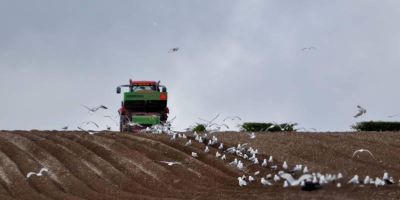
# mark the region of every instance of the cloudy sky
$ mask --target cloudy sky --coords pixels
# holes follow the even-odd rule
[[[400,112],[399,74],[400,70],[400,0],[307,0],[303,1],[291,0],[168,0],[73,1],[40,0],[36,1],[0,0],[0,129],[57,129],[68,124],[72,129],[84,120],[94,120],[104,125],[113,123],[102,115],[116,115],[122,97],[114,93],[118,84],[126,84],[130,78],[144,80],[159,80],[167,86],[169,91],[169,106],[177,128],[184,128],[198,121],[198,117],[209,119],[218,114],[222,116],[238,115],[245,121],[270,122],[298,122],[300,127],[313,128],[324,131],[338,131],[349,130],[350,125],[359,120],[391,120],[388,115]],[[110,109],[90,116],[81,104],[91,106],[106,104]],[[358,104],[368,109],[367,114],[361,118],[353,119]],[[180,47],[177,53],[168,53],[169,48]],[[315,46],[316,50],[302,51],[301,48]]]

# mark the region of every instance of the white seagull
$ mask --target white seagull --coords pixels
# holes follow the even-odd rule
[[[285,168],[285,170],[288,169],[288,166],[285,160],[282,166],[284,170]]]
[[[197,153],[193,152],[191,154],[192,157],[198,157]]]
[[[359,177],[360,176],[356,175],[351,179],[350,179],[348,183],[351,184],[349,183],[354,184],[359,184]]]
[[[267,180],[263,177],[261,179],[261,184],[265,186],[268,186],[266,185],[270,186],[273,184]]]
[[[358,111],[358,112],[355,116],[354,114],[354,118],[356,118],[366,113],[367,111],[367,110],[359,105],[357,105]]]
[[[192,142],[190,138],[185,144],[185,146],[188,146],[192,144]]]
[[[172,161],[173,162],[165,161],[159,161],[159,162],[167,164],[169,166],[177,165],[178,164],[182,164],[180,162]]]
[[[225,153],[221,158],[221,160],[226,160],[226,158]]]
[[[255,139],[256,137],[255,133],[253,131],[250,135],[250,139]]]
[[[238,182],[240,187],[248,185],[247,184],[247,183],[242,177],[238,177]]]
[[[373,154],[368,150],[366,149],[361,149],[354,151],[352,157],[353,159],[355,155],[359,156],[356,154],[366,152],[374,158]]]
[[[43,168],[42,167],[38,173],[33,172],[29,172],[26,177],[27,179],[33,175],[40,176],[44,175],[43,174],[43,172],[48,172],[48,168],[44,168],[46,167]]]
[[[209,152],[209,150],[208,146],[206,146],[204,152],[207,153]]]
[[[264,159],[261,165],[262,167],[266,167],[268,163],[266,159]]]

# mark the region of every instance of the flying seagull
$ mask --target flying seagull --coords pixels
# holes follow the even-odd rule
[[[82,106],[87,109],[89,113],[93,113],[99,110],[100,109],[108,109],[106,106],[102,105],[95,107],[90,108],[90,107],[83,105]]]
[[[159,161],[159,162],[167,164],[169,166],[171,166],[181,164],[180,162],[172,161],[173,162],[165,161]]]
[[[223,120],[224,123],[226,120],[232,120],[230,121],[237,120],[241,121],[242,119],[240,117],[236,116],[229,116],[231,117],[227,117],[224,119]]]
[[[356,118],[366,113],[367,111],[367,110],[359,105],[357,105],[358,111],[358,112],[355,116],[354,114],[354,118]]]
[[[64,126],[63,128],[62,126],[62,130],[67,130],[68,128],[68,126]]]
[[[390,118],[392,118],[400,115],[400,113],[398,113],[396,114],[387,116]]]
[[[85,132],[90,134],[91,135],[98,133],[100,132],[91,131],[89,130],[85,130],[80,127],[77,127],[78,129]]]
[[[352,158],[355,158],[353,157],[359,153],[366,152],[374,158],[373,154],[368,150],[366,149],[361,149],[354,151]]]
[[[27,179],[33,175],[40,176],[44,175],[43,174],[43,172],[48,172],[48,169],[46,168],[41,168],[39,172],[40,173],[30,172],[28,173],[26,177]]]
[[[179,47],[175,47],[173,48],[168,51],[169,53],[173,52],[177,52],[179,49]]]
[[[91,124],[95,125],[98,129],[99,127],[100,126],[96,123],[92,121],[89,121],[81,123],[87,125]]]
[[[316,50],[316,47],[312,46],[310,47],[305,47],[301,49],[302,51],[309,50]]]

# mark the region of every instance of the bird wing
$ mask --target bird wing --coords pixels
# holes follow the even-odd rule
[[[354,118],[356,118],[362,115],[363,113],[364,112],[360,111],[355,115],[354,114]]]
[[[373,157],[374,157],[371,151],[370,151],[366,149],[363,150],[365,151],[371,155]]]
[[[99,108],[105,109],[109,109],[105,106],[103,105],[100,105]]]
[[[96,123],[92,121],[88,122],[94,124],[98,129],[99,127],[100,126]]]
[[[81,105],[85,108],[89,110],[87,111],[93,111],[93,109],[88,107],[89,106],[83,105]]]
[[[37,175],[36,174],[35,172],[29,172],[26,177],[28,178],[33,175]]]
[[[361,151],[359,150],[357,150],[353,152],[352,158],[358,153]]]
[[[42,168],[41,168],[39,172],[40,173],[45,172],[43,171],[48,172],[48,168],[44,168],[46,167]]]

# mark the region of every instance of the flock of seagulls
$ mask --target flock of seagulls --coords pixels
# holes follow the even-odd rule
[[[225,162],[229,166],[244,174],[236,179],[239,187],[245,187],[251,184],[259,184],[264,187],[275,186],[280,186],[284,188],[295,187],[301,187],[302,190],[308,191],[320,189],[325,185],[334,184],[337,188],[341,188],[343,184],[347,184],[351,185],[358,184],[381,186],[395,184],[394,179],[385,172],[383,177],[377,177],[373,179],[367,175],[363,180],[359,180],[359,175],[354,175],[350,180],[346,181],[342,173],[330,174],[325,174],[318,172],[313,172],[305,165],[301,164],[291,165],[286,161],[279,163],[274,160],[273,156],[265,156],[260,154],[258,149],[251,147],[248,143],[238,144],[235,146],[227,147],[213,134],[206,132],[200,134],[196,132],[192,134],[178,133],[170,130],[166,133],[171,136],[171,140],[175,140],[179,138],[185,139],[184,146],[191,146],[194,142],[205,145],[203,151],[192,151],[190,155],[194,159],[198,158],[200,154],[214,154],[216,159]],[[373,153],[367,149],[358,149],[352,153],[352,158],[357,157],[361,154],[366,154],[375,159]],[[158,161],[169,166],[178,165],[182,165],[182,163],[174,161]],[[256,134],[250,132],[249,139],[256,139]],[[212,124],[216,117],[211,120],[205,120],[208,124]],[[226,120],[231,120],[231,118],[226,118]]]
[[[87,122],[82,122],[77,128],[78,130],[83,131],[91,135],[98,133],[102,131],[109,131],[111,130],[111,126],[106,125],[105,130],[98,131],[94,131],[87,128],[87,126],[91,126],[97,128],[97,130],[101,126],[97,123],[93,121],[85,121]],[[90,107],[85,105],[82,105],[82,107],[86,108],[86,109],[90,115],[91,114],[98,112],[100,110],[107,110],[108,108],[107,106],[103,105],[99,105],[94,107]],[[104,115],[104,117],[109,119],[115,123],[118,127],[119,123],[117,121],[118,116]],[[68,125],[61,128],[63,131],[67,131],[69,128],[69,126]],[[84,127],[85,125],[86,129],[82,127]]]

